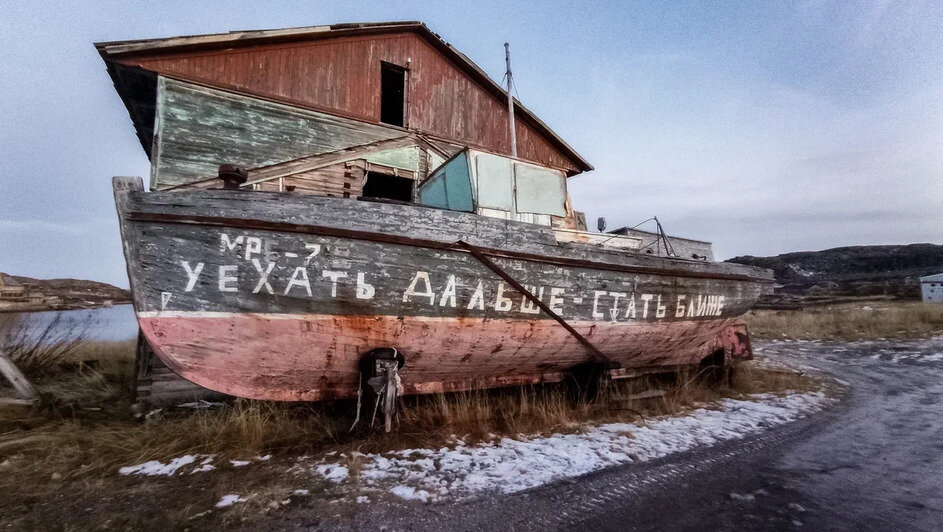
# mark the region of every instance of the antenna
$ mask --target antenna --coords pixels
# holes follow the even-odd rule
[[[506,61],[507,72],[506,70],[508,104],[511,153],[512,157],[517,157],[517,152],[516,133],[514,107],[512,93],[512,74],[510,60],[509,43],[505,43]]]

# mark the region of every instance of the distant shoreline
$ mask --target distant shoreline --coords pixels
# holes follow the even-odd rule
[[[7,274],[0,272],[0,313],[9,313],[84,310],[110,307],[116,305],[132,303],[130,292],[106,283],[77,279],[38,279]]]
[[[112,301],[110,305],[103,302],[98,302],[90,304],[32,305],[28,304],[14,305],[12,304],[8,306],[5,302],[0,302],[0,314],[11,313],[31,313],[46,312],[67,311],[90,310],[113,307],[132,304],[132,300],[123,300],[119,301]]]

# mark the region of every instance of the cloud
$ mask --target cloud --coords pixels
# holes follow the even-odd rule
[[[409,7],[499,78],[504,67],[501,43],[512,40],[519,89],[528,106],[598,168],[596,172],[568,180],[575,207],[591,217],[608,216],[611,226],[632,225],[657,213],[670,233],[714,240],[717,255],[761,254],[862,243],[943,241],[943,63],[941,2],[874,3],[810,0],[796,4],[748,3],[732,9],[728,4],[633,4],[541,7],[541,17],[520,16],[534,7],[517,3],[512,14],[506,4],[457,17],[455,8],[436,4]],[[124,283],[123,260],[108,175],[147,175],[149,166],[91,41],[292,25],[301,17],[313,23],[387,19],[402,7],[384,5],[325,7],[309,4],[261,10],[250,2],[233,5],[223,20],[214,9],[193,2],[179,5],[152,4],[101,7],[93,3],[55,4],[10,3],[11,16],[0,18],[0,47],[8,52],[0,63],[0,112],[7,127],[0,129],[0,267],[26,274],[87,277]],[[555,28],[576,17],[584,23],[563,40]]]
[[[943,144],[943,99],[937,88],[916,86],[906,94],[891,93],[876,103],[835,101],[778,81],[717,76],[695,69],[687,72],[687,88],[679,93],[659,92],[652,79],[639,78],[601,85],[592,97],[604,111],[596,118],[602,131],[590,160],[596,165],[597,172],[569,180],[575,207],[586,209],[589,219],[605,215],[612,226],[631,225],[657,214],[672,234],[714,240],[717,248],[742,253],[762,254],[849,244],[943,241],[943,159],[938,148]],[[639,108],[652,109],[653,117],[638,112]],[[626,94],[641,94],[640,98],[625,98]]]
[[[117,221],[108,219],[96,219],[65,223],[39,219],[14,220],[0,219],[0,233],[8,235],[18,234],[25,235],[48,235],[52,234],[64,236],[76,236],[93,234],[108,226],[117,226]]]

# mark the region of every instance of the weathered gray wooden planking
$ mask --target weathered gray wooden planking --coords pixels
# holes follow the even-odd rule
[[[143,359],[138,362],[146,365],[145,372],[137,377],[135,403],[151,408],[167,406],[174,406],[193,401],[202,400],[218,400],[224,398],[224,395],[205,388],[187,380],[173,372],[148,348],[142,355]]]
[[[447,243],[463,240],[478,246],[619,265],[673,269],[681,268],[691,272],[744,275],[772,281],[770,270],[728,263],[682,260],[630,252],[624,252],[578,243],[558,244],[550,227],[418,206],[394,205],[334,198],[259,192],[246,193],[212,190],[196,192],[148,194],[133,194],[129,210],[152,213],[176,213],[262,220],[329,227],[427,239]]]
[[[703,258],[701,260],[713,261],[714,259],[711,243],[702,241],[671,236],[666,236],[667,239],[678,257],[688,258],[692,258],[696,255]],[[647,231],[639,230],[632,228],[621,228],[613,233],[623,235],[636,237],[642,239],[642,247],[640,251],[652,250],[652,251],[662,255],[667,255],[667,251],[661,239],[660,235]]]
[[[467,252],[313,234],[176,223],[135,222],[122,219],[125,242],[130,242],[136,277],[135,296],[138,311],[259,312],[295,314],[425,316],[548,319],[497,276]],[[709,264],[639,255],[643,262],[658,261],[667,268],[663,274],[651,271],[637,273],[560,265],[534,260],[495,257],[494,261],[547,302],[556,297],[555,306],[566,319],[597,321],[657,321],[728,318],[744,313],[761,293],[759,284],[747,280],[676,276],[679,265],[704,269]],[[469,234],[449,234],[454,224],[440,220],[459,213],[403,206],[304,196],[211,191],[195,193],[127,194],[130,200],[119,207],[124,218],[130,208],[168,213],[198,209],[223,215],[248,214],[258,207],[245,199],[270,198],[290,200],[266,205],[283,218],[319,217],[321,222],[352,206],[361,216],[346,214],[347,225],[368,227],[382,213],[388,234],[414,235],[437,225],[438,239],[468,239]],[[548,233],[548,228],[466,215],[458,220],[475,229],[480,242],[501,231],[488,225],[514,224],[522,230],[517,237]],[[575,253],[582,258],[596,250],[544,245],[545,255]],[[416,228],[414,212],[439,218],[440,223]],[[697,303],[697,312],[688,309],[691,301]],[[731,271],[725,264],[716,274]]]
[[[142,193],[144,189],[142,178],[133,177],[114,177],[113,182],[113,190],[118,217],[119,227],[129,280],[129,285],[135,305],[135,310],[141,310],[137,303],[137,298],[133,295],[142,291],[141,279],[135,272],[140,258],[138,254],[139,244],[127,238],[135,233],[131,224],[127,219],[127,214],[131,208],[133,197]]]
[[[417,136],[413,135],[399,137],[370,143],[358,146],[346,147],[339,150],[303,157],[256,168],[247,168],[248,180],[243,187],[257,183],[279,178],[317,170],[333,165],[364,158],[368,154],[378,151],[383,151],[391,148],[415,146],[422,142]],[[217,186],[219,182],[217,175],[213,175],[208,177],[172,187],[163,187],[167,190],[183,188],[212,188]]]
[[[400,129],[365,123],[270,102],[263,100],[160,77],[158,83],[156,150],[151,162],[158,180],[153,184],[158,190],[215,175],[219,164],[228,163],[254,168],[368,143],[403,136]]]

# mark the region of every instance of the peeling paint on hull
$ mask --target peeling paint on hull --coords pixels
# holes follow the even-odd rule
[[[361,354],[374,347],[395,346],[406,355],[406,365],[400,374],[407,394],[417,394],[560,380],[567,369],[588,359],[585,349],[557,323],[549,320],[502,320],[471,318],[237,314],[220,313],[209,317],[183,313],[164,318],[159,315],[140,317],[142,329],[162,360],[183,377],[209,389],[241,397],[294,401],[308,401],[355,396],[358,383],[357,363]],[[733,320],[717,320],[709,322],[615,323],[574,322],[573,327],[626,368],[695,364],[717,347],[714,341]]]
[[[742,266],[663,258],[556,241],[549,227],[427,208],[285,194],[203,191],[143,193],[141,180],[115,178],[116,200],[135,308],[143,333],[159,357],[177,374],[211,390],[249,398],[302,401],[349,397],[356,395],[358,356],[375,347],[396,347],[407,359],[401,374],[407,393],[414,394],[559,380],[568,369],[594,357],[575,337],[456,242],[471,242],[608,357],[628,369],[695,364],[721,347],[732,356],[750,356],[748,340],[737,320],[771,284],[770,271]]]

